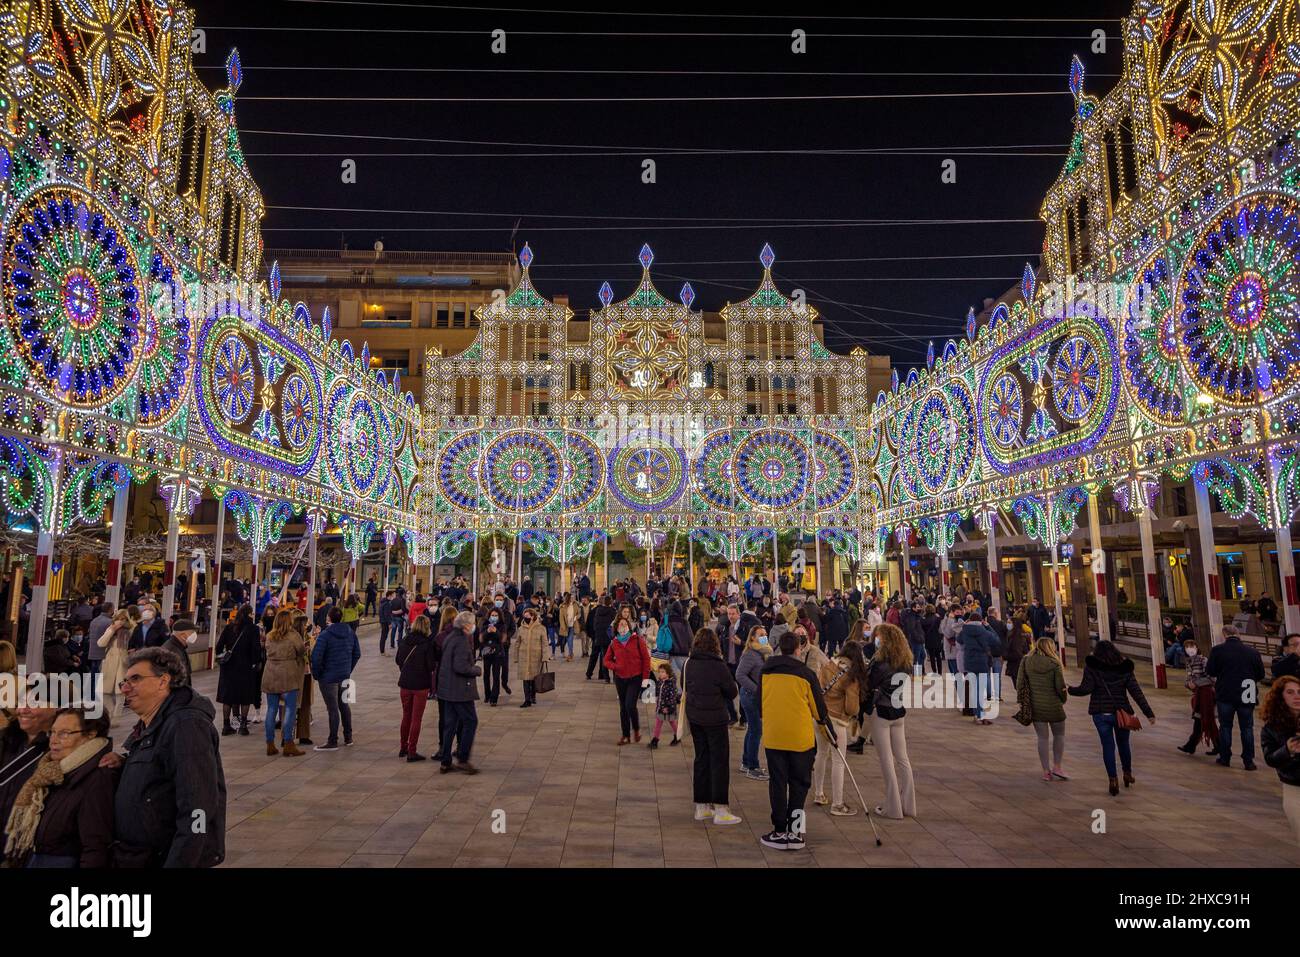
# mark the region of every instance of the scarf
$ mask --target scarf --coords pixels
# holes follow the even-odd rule
[[[625,645],[630,641],[632,634],[630,631],[626,633],[619,633],[615,635],[616,640]]]
[[[109,747],[107,738],[95,738],[84,743],[61,760],[56,760],[52,754],[47,753],[43,756],[34,773],[24,784],[16,797],[7,827],[9,838],[4,850],[5,856],[10,861],[20,860],[31,852],[50,788],[62,784],[68,775]]]

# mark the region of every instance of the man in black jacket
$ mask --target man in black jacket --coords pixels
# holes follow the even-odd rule
[[[161,648],[145,648],[130,654],[123,683],[125,704],[140,720],[123,745],[123,753],[106,756],[102,763],[120,768],[115,800],[114,868],[189,868],[218,866],[224,859],[226,790],[212,703],[187,685],[184,666],[176,655]]]
[[[1225,767],[1230,765],[1233,726],[1234,718],[1240,723],[1243,767],[1247,770],[1255,770],[1254,757],[1255,747],[1253,721],[1253,712],[1259,700],[1259,684],[1264,676],[1263,664],[1259,653],[1242,642],[1233,626],[1225,626],[1223,632],[1224,642],[1212,649],[1206,667],[1206,674],[1215,679],[1215,693],[1219,726],[1219,753],[1215,763]]]
[[[1273,658],[1271,665],[1272,677],[1276,679],[1288,675],[1300,678],[1300,634],[1291,633],[1285,636],[1283,640],[1279,655]]]
[[[837,651],[848,637],[849,626],[847,613],[843,605],[843,600],[837,597],[830,600],[823,614],[823,620],[822,629],[819,635],[821,647],[828,657],[834,657]]]
[[[614,621],[615,613],[608,595],[602,595],[592,612],[590,630],[592,649],[586,672],[586,679],[591,680],[595,668],[599,666],[599,679],[609,684],[609,673],[604,663],[605,653],[611,641],[610,628]]]
[[[440,773],[448,773],[454,771],[475,775],[478,771],[469,761],[478,721],[474,702],[478,699],[476,678],[482,670],[474,664],[473,638],[476,622],[474,613],[466,611],[457,614],[453,628],[445,640],[438,666],[437,693],[440,705],[446,713],[440,750],[441,760]],[[453,740],[458,746],[455,752],[457,762],[453,764]]]

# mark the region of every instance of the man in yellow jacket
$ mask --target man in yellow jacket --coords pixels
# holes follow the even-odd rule
[[[779,655],[772,655],[764,665],[759,678],[759,703],[769,775],[769,796],[774,829],[760,839],[764,846],[782,850],[803,850],[805,829],[804,803],[811,785],[813,767],[817,751],[816,724],[823,724],[832,735],[822,690],[813,671],[797,657],[798,638],[788,631],[779,638]]]

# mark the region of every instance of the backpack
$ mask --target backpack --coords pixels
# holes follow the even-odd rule
[[[673,646],[673,638],[672,631],[666,619],[659,627],[656,638],[655,647],[655,651],[660,654],[667,655],[671,653]]]

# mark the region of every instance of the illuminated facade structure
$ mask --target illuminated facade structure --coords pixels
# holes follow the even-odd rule
[[[193,12],[176,4],[98,0],[77,3],[33,0],[6,4],[0,15],[0,114],[0,459],[0,496],[11,525],[26,524],[38,533],[31,621],[34,635],[44,623],[53,539],[78,523],[99,524],[112,502],[115,530],[124,527],[129,484],[153,479],[169,510],[164,612],[173,606],[178,527],[205,494],[221,499],[220,528],[228,510],[255,555],[279,539],[287,521],[300,514],[315,536],[335,522],[354,558],[364,552],[377,532],[390,541],[415,529],[411,505],[420,414],[414,398],[368,367],[370,357],[330,338],[331,317],[282,300],[278,267],[260,284],[262,200],[243,160],[235,116],[242,71],[236,51],[227,59],[227,86],[213,94],[198,82],[189,59]],[[116,533],[110,545],[109,592],[115,598],[122,544]]]
[[[354,343],[333,337],[334,315],[285,298],[279,266],[260,276],[262,199],[243,162],[235,116],[242,67],[232,52],[225,88],[214,93],[198,84],[190,62],[191,11],[150,0],[22,0],[0,11],[0,433],[0,494],[10,521],[39,531],[33,623],[41,621],[53,537],[124,507],[127,483],[154,479],[169,508],[168,565],[174,566],[178,523],[204,495],[219,497],[255,550],[276,540],[296,514],[317,534],[334,521],[355,557],[377,536],[406,542],[406,560],[430,565],[497,531],[568,563],[615,534],[657,545],[684,536],[726,561],[763,554],[779,530],[807,529],[838,552],[868,561],[919,535],[945,565],[958,533],[972,518],[990,532],[1013,522],[1059,559],[1059,545],[1086,520],[1097,574],[1104,574],[1096,505],[1105,496],[1133,514],[1142,533],[1143,567],[1154,568],[1149,509],[1162,480],[1192,480],[1202,557],[1212,556],[1211,497],[1234,517],[1252,516],[1276,535],[1287,630],[1300,630],[1290,526],[1300,490],[1300,320],[1296,277],[1299,242],[1300,4],[1291,2],[1139,3],[1123,24],[1123,78],[1105,97],[1088,94],[1082,63],[1072,65],[1073,133],[1067,164],[1041,207],[1047,228],[1040,273],[1025,268],[1021,301],[996,309],[899,381],[877,389],[866,352],[835,356],[820,345],[814,308],[774,286],[766,247],[757,292],[710,323],[685,286],[674,302],[655,289],[647,247],[640,284],[619,302],[607,285],[586,325],[533,289],[527,246],[512,290],[473,311],[482,324],[467,349],[427,354],[422,409]],[[1202,563],[1213,629],[1222,592],[1213,558]],[[1158,622],[1159,601],[1148,588],[1148,622]],[[986,536],[996,569],[997,533]]]

